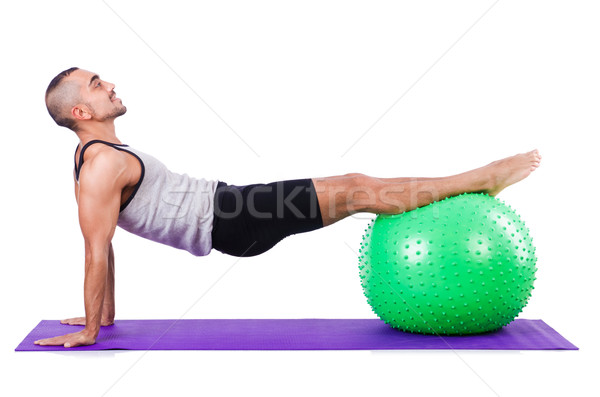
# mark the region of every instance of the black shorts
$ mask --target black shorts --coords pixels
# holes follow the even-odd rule
[[[228,255],[248,257],[260,254],[268,250],[289,235],[311,231],[323,227],[316,191],[311,179],[298,179],[274,182],[266,184],[254,184],[242,186],[228,185],[224,182],[219,181],[215,192],[214,205],[214,217],[212,235],[212,248]]]

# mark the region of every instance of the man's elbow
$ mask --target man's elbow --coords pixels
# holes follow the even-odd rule
[[[86,262],[106,261],[108,258],[111,246],[111,240],[106,242],[86,242],[86,250],[85,248],[86,256]]]

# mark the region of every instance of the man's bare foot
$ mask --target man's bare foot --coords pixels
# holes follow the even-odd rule
[[[540,165],[541,157],[537,149],[528,152],[519,154],[493,162],[482,168],[490,177],[490,188],[484,191],[491,196],[495,196],[507,187],[524,179]]]

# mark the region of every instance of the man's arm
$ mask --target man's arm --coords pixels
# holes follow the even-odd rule
[[[114,254],[113,247],[111,242],[109,247],[107,280],[106,285],[101,325],[110,325],[114,323],[115,311],[115,300],[114,289],[115,281],[114,270],[115,272],[114,263]]]
[[[82,331],[53,338],[38,340],[35,344],[46,345],[58,345],[62,344],[66,347],[94,344],[100,328],[104,306],[105,296],[108,291],[109,299],[107,303],[110,309],[110,298],[114,299],[114,289],[107,285],[109,274],[109,257],[113,258],[111,241],[116,227],[119,213],[121,193],[123,188],[126,184],[126,166],[123,157],[112,151],[102,151],[82,166],[80,173],[79,206],[79,221],[85,243],[85,279],[84,283],[85,327]]]
[[[114,285],[115,280],[114,275],[114,250],[111,242],[109,249],[107,282],[102,315],[101,326],[106,326],[114,324],[115,310]],[[85,317],[77,317],[61,320],[61,324],[74,325],[86,325]],[[78,200],[79,186],[76,177],[75,171],[73,171],[73,177],[75,198],[78,205]]]
[[[105,291],[104,301],[101,319],[101,326],[108,326],[114,324],[115,312],[115,298],[114,294],[115,288],[115,275],[114,277],[115,267],[114,250],[113,250],[112,241],[109,247],[108,266],[107,279]],[[74,325],[86,325],[86,317],[76,317],[67,319],[61,320],[61,324]]]

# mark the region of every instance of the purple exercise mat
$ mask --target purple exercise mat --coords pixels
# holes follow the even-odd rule
[[[124,349],[133,350],[369,350],[392,349],[486,349],[509,350],[548,350],[552,349],[579,350],[541,320],[518,319],[499,330],[491,333],[467,336],[443,336],[412,334],[392,328],[379,319],[201,319],[197,320],[185,319],[181,320],[116,320],[114,325],[101,328],[96,344],[68,349],[61,346],[41,346],[33,344],[35,340],[61,335],[81,330],[84,326],[72,326],[60,324],[59,320],[42,320],[27,336],[15,350],[20,351],[93,350]]]

